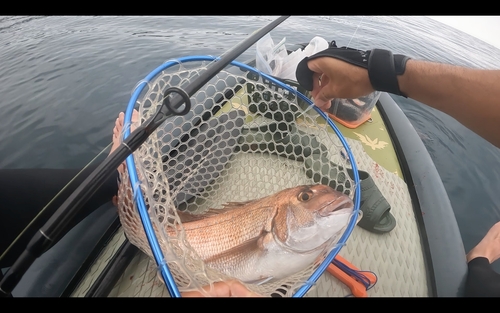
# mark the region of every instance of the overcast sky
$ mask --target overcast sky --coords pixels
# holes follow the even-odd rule
[[[500,16],[429,16],[429,17],[451,26],[469,34],[486,42],[500,49]]]

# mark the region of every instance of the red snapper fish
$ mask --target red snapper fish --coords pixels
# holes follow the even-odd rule
[[[242,202],[233,202],[225,204],[222,209],[211,209],[201,214],[191,214],[178,211],[187,240],[207,266],[246,283],[261,283],[277,279],[281,279],[305,269],[320,258],[326,247],[332,247],[340,237],[347,226],[353,213],[354,204],[348,196],[325,185],[305,185],[287,189],[259,199]],[[126,234],[131,243],[139,247],[147,247],[146,254],[152,256],[139,215],[134,206],[126,201],[119,201],[118,208],[119,215]],[[175,230],[169,228],[165,230],[168,236],[175,236]],[[168,261],[169,253],[165,247],[161,247]]]

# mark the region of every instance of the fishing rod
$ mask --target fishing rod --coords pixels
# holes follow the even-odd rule
[[[0,262],[11,257],[15,252],[16,248],[23,244],[26,245],[25,241],[31,238],[30,231],[36,232],[35,228],[43,225],[36,225],[41,223],[40,220],[44,219],[50,212],[55,211],[57,207],[61,205],[60,199],[64,197],[68,197],[72,190],[75,190],[83,181],[86,176],[91,172],[89,169],[91,165],[93,166],[95,161],[106,151],[112,146],[112,142],[108,146],[101,150],[101,152],[96,156],[83,168],[47,203],[43,209],[38,212],[38,213],[17,237],[12,242],[8,248],[0,256]],[[3,276],[0,279],[1,280]]]
[[[190,98],[209,81],[230,63],[270,31],[286,20],[290,16],[281,16],[251,35],[228,51],[208,66],[206,70],[191,83],[183,89],[176,87],[167,88],[164,92],[164,100],[157,113],[141,125],[126,138],[115,151],[108,156],[83,182],[67,199],[35,235],[28,244],[26,248],[9,270],[5,274],[0,283],[0,297],[12,297],[12,291],[35,260],[56,243],[62,237],[63,231],[88,200],[102,185],[105,181],[127,157],[140,147],[147,139],[169,116],[187,114],[191,108]],[[174,285],[173,288],[168,288],[170,295],[176,297],[181,295]],[[174,94],[172,99],[167,96]]]

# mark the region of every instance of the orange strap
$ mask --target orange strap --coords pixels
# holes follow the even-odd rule
[[[367,291],[365,285],[360,282],[356,279],[345,272],[333,264],[332,263],[328,266],[327,270],[329,273],[338,279],[347,286],[349,287],[352,293],[356,297],[367,297]],[[337,255],[335,259],[340,262],[341,262],[350,268],[354,270],[359,271],[360,270],[339,255]],[[367,272],[363,273],[369,280],[371,284],[374,284],[377,280],[376,276],[371,273]]]

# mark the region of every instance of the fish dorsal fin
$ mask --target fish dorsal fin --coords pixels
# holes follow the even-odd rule
[[[258,200],[247,200],[249,201],[235,202],[228,202],[222,205],[222,209],[215,211],[226,211],[236,209],[246,205],[252,204]]]
[[[177,212],[182,223],[196,221],[228,212],[242,207],[257,201],[258,200],[248,200],[250,201],[238,202],[230,202],[223,204],[221,209],[209,209],[199,214],[194,214],[187,211],[183,211],[177,210]]]
[[[177,213],[182,223],[186,223],[195,221],[199,220],[203,218],[201,215],[202,214],[195,214],[188,212],[190,211],[185,211],[177,210]]]

